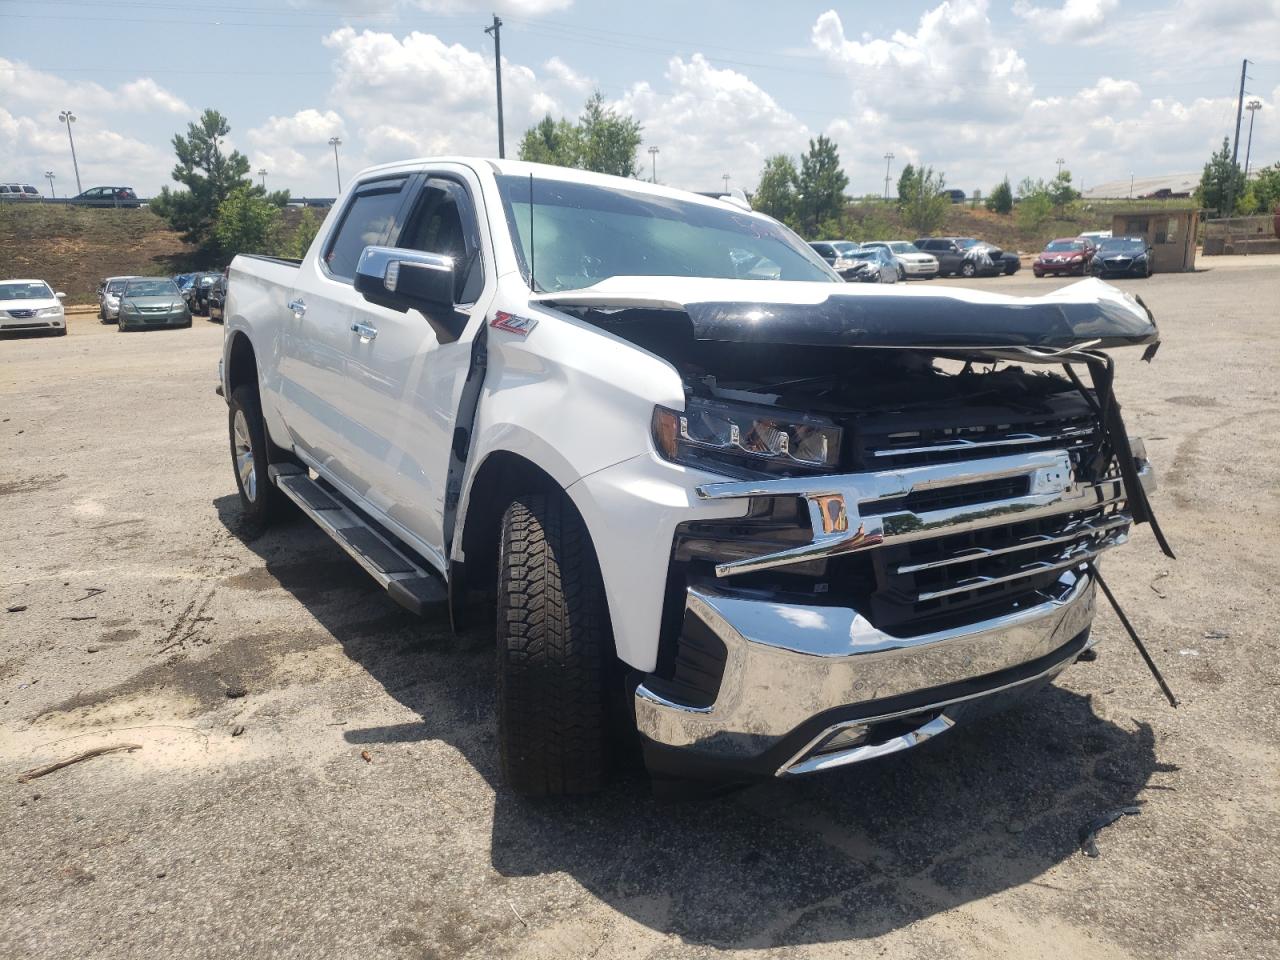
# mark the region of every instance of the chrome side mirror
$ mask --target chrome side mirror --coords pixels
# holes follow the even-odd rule
[[[355,289],[369,302],[401,312],[413,309],[420,311],[442,343],[457,341],[468,317],[455,311],[455,263],[453,257],[402,248],[370,246],[364,249],[356,266]]]

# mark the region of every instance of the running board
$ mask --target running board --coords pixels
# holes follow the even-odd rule
[[[395,546],[366,520],[313,480],[303,468],[293,464],[272,464],[268,470],[271,481],[377,581],[397,603],[419,616],[446,615],[448,606],[447,590],[441,580]]]

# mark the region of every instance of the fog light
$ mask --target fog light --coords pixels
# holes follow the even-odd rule
[[[813,754],[828,754],[856,747],[866,741],[870,729],[864,725],[852,725],[838,730],[834,733],[815,750]]]

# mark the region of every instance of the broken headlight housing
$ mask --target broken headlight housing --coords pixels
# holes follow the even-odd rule
[[[652,424],[653,441],[660,455],[671,462],[713,469],[729,466],[774,474],[832,471],[838,466],[842,429],[830,420],[806,414],[693,397],[687,400],[685,412],[655,406]]]

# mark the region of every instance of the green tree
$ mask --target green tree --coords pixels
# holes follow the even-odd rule
[[[1019,201],[1016,208],[1016,218],[1020,228],[1029,231],[1037,229],[1050,219],[1054,212],[1054,205],[1049,186],[1042,180],[1034,180],[1025,177],[1019,187]]]
[[[548,163],[633,178],[638,175],[636,156],[641,140],[642,124],[628,116],[623,116],[605,105],[602,95],[598,91],[589,98],[577,123],[572,123],[563,118],[555,122],[549,114],[523,134],[518,154],[521,160]]]
[[[1204,167],[1201,180],[1196,192],[1196,199],[1201,206],[1217,211],[1224,216],[1229,216],[1233,211],[1235,203],[1243,194],[1245,181],[1244,175],[1238,164],[1232,160],[1228,138],[1224,138],[1221,149],[1213,154]]]
[[[921,167],[908,187],[906,198],[900,201],[900,208],[904,224],[919,235],[929,235],[940,229],[945,222],[951,206],[950,196],[945,192],[945,179],[942,173],[936,172],[930,167]]]
[[[1257,209],[1259,213],[1268,214],[1276,210],[1280,203],[1280,162],[1260,170],[1256,178],[1249,184],[1257,203]]]
[[[1013,211],[1013,191],[1007,176],[1000,183],[994,187],[985,202],[987,210],[1006,215]]]
[[[903,168],[898,181],[897,188],[897,195],[899,204],[904,203],[911,192],[912,186],[918,175],[914,167],[911,163],[907,163]]]
[[[819,233],[823,224],[835,222],[837,231],[846,200],[845,191],[848,185],[848,178],[841,168],[838,150],[835,142],[820,134],[816,139],[810,139],[808,152],[801,154],[798,187],[801,198],[800,211],[801,223],[809,233]]]
[[[797,206],[797,189],[799,176],[794,160],[786,154],[776,154],[766,158],[753,199],[754,208],[785,223],[792,224],[796,222]]]
[[[578,127],[564,118],[556,121],[548,113],[540,122],[525,132],[519,147],[518,157],[523,160],[569,167],[578,167],[581,149]]]
[[[168,222],[171,228],[181,232],[185,241],[198,246],[205,257],[218,253],[214,231],[218,208],[236,190],[243,187],[259,197],[267,197],[266,191],[248,178],[249,161],[237,151],[225,155],[220,142],[231,132],[227,120],[216,110],[206,109],[198,122],[188,124],[187,136],[176,134],[172,141],[177,159],[171,178],[187,189],[175,191],[166,186],[151,202],[151,210]],[[282,207],[288,200],[287,190],[269,195],[270,202]]]
[[[1070,171],[1063,169],[1046,186],[1051,203],[1060,210],[1064,208],[1069,204],[1079,199],[1081,195],[1072,185],[1072,179]]]
[[[260,193],[254,192],[250,186],[239,186],[218,206],[214,228],[214,233],[219,251],[227,258],[243,253],[267,253],[276,234],[280,215],[280,209]]]
[[[279,256],[300,259],[305,256],[320,226],[320,222],[310,207],[305,207],[298,221],[291,234],[279,241],[276,246]]]

